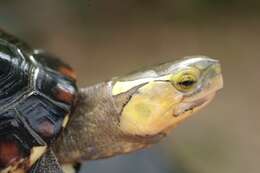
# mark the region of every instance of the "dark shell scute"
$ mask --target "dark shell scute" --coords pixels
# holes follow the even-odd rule
[[[11,47],[0,41],[0,104],[3,105],[10,102],[11,100],[15,100],[18,96],[22,95],[29,87],[29,70],[30,70],[29,66],[18,53],[15,52]]]
[[[42,93],[43,93],[48,96],[55,101],[62,103],[65,107],[65,109],[70,110],[75,100],[76,96],[76,88],[73,83],[62,76],[58,74],[50,72],[46,73],[43,72],[45,71],[40,71],[40,72],[37,79],[36,84],[37,89]]]
[[[60,132],[62,128],[62,124],[64,117],[68,112],[64,110],[53,104],[49,101],[43,97],[39,95],[33,95],[28,98],[17,106],[17,109],[27,121],[30,126],[34,130],[48,143],[49,143],[57,137]]]
[[[39,64],[40,65],[44,68],[48,70],[48,71],[57,72],[61,74],[65,77],[74,82],[76,81],[76,75],[73,69],[68,65],[62,61],[58,58],[43,51],[39,50],[38,50],[34,52],[34,57]]]

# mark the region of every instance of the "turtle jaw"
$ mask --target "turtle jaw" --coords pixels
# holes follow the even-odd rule
[[[182,103],[176,107],[175,111],[173,115],[173,116],[178,117],[182,116],[182,114],[189,112],[193,112],[197,110],[199,110],[206,106],[207,105],[212,101],[216,94],[216,92],[214,92],[198,100],[196,100],[192,102],[186,102]]]

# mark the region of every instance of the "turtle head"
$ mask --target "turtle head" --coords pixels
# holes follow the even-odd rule
[[[189,117],[194,113],[206,106],[214,97],[216,93],[223,85],[220,65],[218,61],[202,56],[188,57],[180,60],[159,65],[121,77],[117,77],[107,82],[103,82],[93,86],[80,90],[79,95],[79,101],[72,119],[55,150],[60,160],[64,162],[71,162],[71,160],[87,160],[104,158],[139,150],[159,141],[163,137],[178,124]],[[75,150],[71,150],[69,154],[67,152],[70,147],[70,143],[74,145]]]
[[[113,95],[123,94],[135,90],[134,94],[132,94],[128,102],[123,106],[120,118],[120,128],[124,133],[139,136],[156,136],[159,134],[164,134],[168,132],[178,124],[194,113],[206,106],[214,97],[217,91],[222,88],[223,84],[219,61],[202,56],[197,56],[195,57],[188,57],[178,61],[163,64],[142,72],[135,73],[125,77],[117,79],[112,90]]]

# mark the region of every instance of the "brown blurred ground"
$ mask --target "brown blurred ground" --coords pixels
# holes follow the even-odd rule
[[[129,157],[128,164],[134,164],[134,159],[141,158],[146,161],[145,168],[155,164],[158,171],[151,167],[154,172],[171,172],[178,167],[177,173],[260,173],[259,165],[260,145],[259,133],[260,127],[259,123],[260,73],[260,42],[259,38],[260,32],[260,5],[257,1],[191,0],[180,0],[176,1],[166,0],[159,1],[151,0],[127,0],[123,1],[115,0],[107,1],[103,0],[79,1],[51,1],[29,0],[27,1],[0,1],[0,21],[1,27],[19,36],[37,47],[44,48],[60,56],[74,67],[78,73],[80,86],[84,86],[90,84],[149,65],[170,60],[189,55],[203,54],[220,59],[222,64],[225,82],[225,87],[214,102],[205,110],[198,114],[175,130],[172,136],[155,148],[151,155],[147,155],[142,152]],[[130,166],[120,161],[125,159],[120,157],[112,161],[101,161],[107,173],[111,170],[120,171],[108,168],[120,165],[125,172]],[[93,172],[100,166],[98,161],[88,172]],[[161,157],[157,155],[162,155],[161,159],[152,162],[150,157]],[[164,162],[161,170],[159,162]]]

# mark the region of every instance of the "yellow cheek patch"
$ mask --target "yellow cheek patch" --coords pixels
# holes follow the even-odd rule
[[[125,132],[129,134],[140,135],[153,135],[158,133],[168,128],[174,124],[176,118],[173,116],[175,105],[179,103],[182,99],[182,95],[174,88],[170,82],[153,81],[147,84],[139,89],[137,94],[135,94],[124,108],[120,120],[120,129]]]

